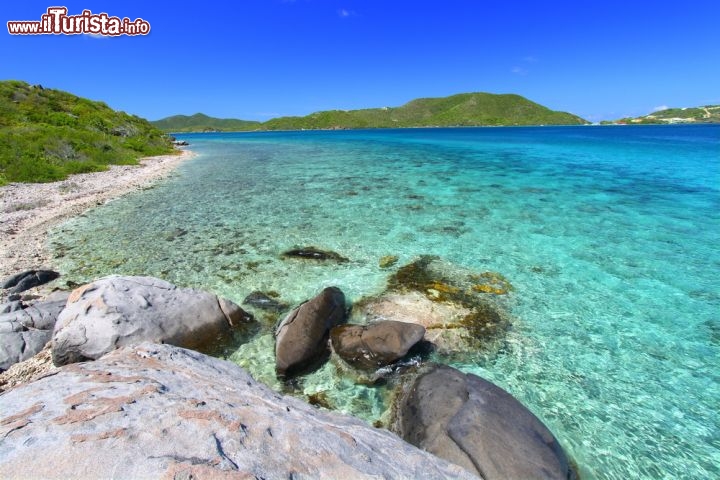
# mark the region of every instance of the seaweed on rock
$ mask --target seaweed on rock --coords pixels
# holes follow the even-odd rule
[[[439,256],[424,255],[400,268],[388,278],[387,292],[377,297],[364,299],[356,303],[355,309],[360,315],[365,314],[371,321],[375,318],[391,318],[420,323],[427,328],[426,339],[437,344],[439,354],[451,355],[464,352],[472,352],[488,348],[510,327],[511,322],[507,307],[507,297],[513,289],[512,285],[502,274],[494,272],[477,273],[443,260]]]

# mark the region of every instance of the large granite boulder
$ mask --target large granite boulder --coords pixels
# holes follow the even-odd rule
[[[44,301],[36,302],[28,306],[20,302],[14,302],[7,308],[8,312],[0,315],[0,371],[8,369],[11,365],[25,360],[35,355],[50,341],[57,318],[65,306],[67,298],[67,293],[57,292]]]
[[[331,328],[344,322],[346,317],[345,297],[342,291],[336,287],[327,287],[320,294],[296,308],[283,319],[276,330],[276,345],[275,349],[276,363],[276,372],[279,377],[292,376],[312,368],[329,355],[328,337]]]
[[[96,361],[67,365],[31,383],[18,386],[0,395],[0,479],[47,478],[79,478],[188,479],[192,478],[343,479],[380,478],[469,479],[474,477],[461,468],[420,450],[387,431],[372,428],[363,422],[344,415],[319,410],[297,399],[281,395],[258,383],[237,365],[173,346],[144,343],[138,346],[121,348]]]
[[[423,339],[425,328],[420,325],[395,321],[381,321],[368,325],[341,325],[333,328],[330,333],[331,343],[334,351],[345,361],[354,367],[369,370],[374,370],[392,364],[407,355],[411,348]]]
[[[110,276],[75,289],[70,296],[66,307],[58,318],[52,341],[52,354],[55,365],[60,365],[97,358],[119,347],[147,341],[170,344],[205,352],[214,352],[235,340],[235,334],[249,329],[253,322],[253,318],[234,303],[207,292],[177,287],[162,280],[150,277],[132,277]]]
[[[475,375],[466,374],[447,366],[433,365],[429,371],[419,376],[409,390],[398,398],[394,430],[408,442],[462,467],[486,480],[505,479],[573,479],[575,475],[558,441],[539,419],[506,391]]]
[[[19,273],[6,278],[0,286],[0,288],[9,289],[9,293],[19,293],[29,289],[49,282],[59,277],[59,273],[51,270],[31,270]]]

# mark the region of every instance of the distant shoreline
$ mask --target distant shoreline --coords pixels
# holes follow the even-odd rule
[[[18,272],[33,269],[52,269],[54,265],[47,247],[48,231],[63,222],[107,201],[144,188],[167,176],[179,165],[195,155],[191,150],[181,150],[180,154],[172,154],[139,159],[139,165],[111,165],[107,171],[71,175],[66,180],[49,183],[14,183],[0,187],[0,279]]]
[[[562,128],[567,127],[571,128],[588,127],[646,127],[669,126],[673,127],[682,126],[708,126],[719,125],[718,123],[710,122],[702,123],[698,122],[688,123],[630,123],[626,124],[620,123],[591,123],[580,125],[469,125],[447,126],[421,126],[387,127],[345,128],[340,129],[324,128],[313,129],[263,130],[255,130],[191,131],[181,131],[165,132],[170,135],[209,134],[242,133],[247,134],[259,133],[288,132],[336,132],[359,131],[399,130],[420,129],[459,129],[490,128],[494,129],[501,128]]]

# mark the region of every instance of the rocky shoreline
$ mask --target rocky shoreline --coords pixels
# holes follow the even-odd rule
[[[45,461],[32,472],[44,478],[78,477],[187,478],[376,478],[523,478],[576,479],[576,473],[556,438],[535,415],[508,393],[484,379],[426,360],[398,370],[391,420],[385,428],[374,428],[349,416],[311,406],[297,398],[272,391],[236,365],[201,353],[218,353],[225,345],[240,345],[257,332],[257,321],[237,304],[204,291],[178,287],[156,278],[109,276],[67,292],[57,291],[47,299],[17,300],[0,305],[0,359],[8,370],[0,375],[0,439],[0,477],[25,478],[30,460],[42,454]],[[354,382],[352,369],[371,371],[399,366],[418,343],[433,344],[422,321],[374,319],[364,324],[349,324],[351,307],[338,287],[329,287],[289,311],[274,330],[276,372],[292,394],[294,381],[333,357],[335,362],[348,362],[341,370]],[[431,280],[433,298],[439,289],[470,309],[478,301],[459,297],[458,287],[430,278],[438,270],[437,257],[425,257],[398,270],[389,283],[398,295]],[[48,344],[26,341],[39,330],[47,332]],[[18,275],[3,284],[12,283],[29,275]],[[441,300],[453,306],[451,297]],[[7,356],[20,351],[16,359]]]
[[[0,187],[0,278],[29,269],[52,268],[51,258],[47,250],[46,243],[48,230],[64,221],[106,201],[139,189],[147,188],[154,182],[170,174],[175,167],[194,156],[191,150],[179,150],[177,154],[145,158],[140,160],[138,165],[111,165],[107,171],[72,175],[66,180],[49,183],[15,183]]]

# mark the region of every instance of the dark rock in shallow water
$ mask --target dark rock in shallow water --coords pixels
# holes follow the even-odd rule
[[[14,364],[30,358],[42,349],[52,337],[53,328],[60,313],[65,306],[68,294],[60,292],[52,295],[45,301],[35,303],[29,306],[19,305],[24,308],[16,309],[0,315],[0,370],[5,370]]]
[[[553,435],[537,417],[506,391],[477,376],[463,373],[447,366],[433,365],[430,370],[417,378],[407,393],[399,397],[396,413],[397,417],[393,429],[408,442],[462,467],[486,480],[505,479],[573,479],[575,475],[563,450]]]
[[[96,359],[120,346],[136,344],[145,341],[170,344],[205,352],[213,353],[234,342],[236,334],[246,333],[254,327],[253,318],[234,303],[207,292],[190,289],[183,289],[162,280],[150,277],[129,277],[111,276],[83,286],[73,291],[65,308],[58,319],[53,338],[53,363],[60,365],[91,359]]]
[[[189,232],[185,229],[181,228],[176,228],[166,233],[164,237],[166,241],[172,241],[187,234]]]
[[[277,313],[285,311],[289,308],[289,306],[260,291],[254,291],[245,298],[242,303],[245,305],[249,305],[264,310],[272,311]]]
[[[320,294],[296,308],[285,317],[276,330],[276,345],[275,349],[276,363],[276,372],[279,377],[286,377],[296,375],[317,366],[318,362],[325,360],[329,354],[328,339],[330,329],[344,322],[346,317],[345,298],[343,293],[338,287],[327,287]]]
[[[348,262],[349,260],[335,252],[321,250],[315,247],[304,247],[306,248],[295,249],[284,252],[281,256],[288,258],[296,258],[321,261],[334,261],[340,263]]]
[[[10,289],[10,293],[19,293],[34,287],[42,285],[56,279],[61,275],[57,272],[48,270],[30,270],[10,276],[4,280],[1,286],[4,289]]]
[[[13,388],[0,395],[0,479],[42,478],[253,479],[345,479],[366,478],[422,479],[474,478],[463,469],[415,448],[388,432],[369,427],[365,422],[337,413],[322,411],[298,399],[281,395],[256,381],[237,365],[173,346],[144,343],[138,346],[121,348],[96,361],[65,366],[39,380]]]
[[[404,357],[423,337],[426,329],[420,325],[395,321],[381,321],[370,325],[343,325],[335,327],[331,330],[331,341],[333,349],[340,357],[352,366],[363,369],[372,370],[389,365]]]

